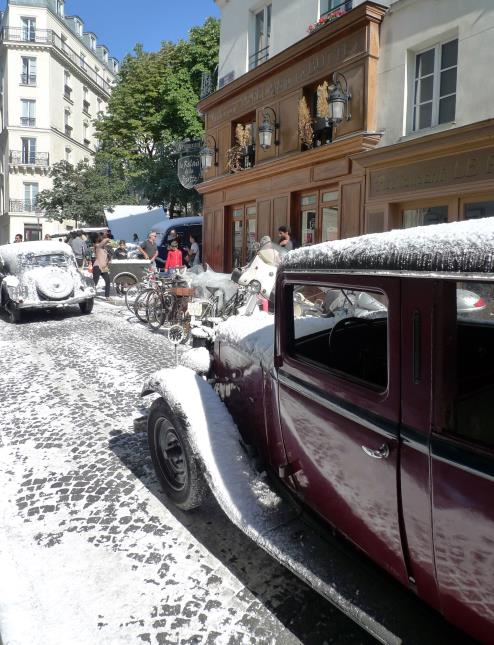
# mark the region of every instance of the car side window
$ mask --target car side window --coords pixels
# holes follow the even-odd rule
[[[338,376],[356,381],[373,389],[383,390],[387,387],[388,373],[388,359],[387,298],[383,292],[357,290],[342,286],[295,285],[293,289],[293,337],[291,353],[296,358],[324,368]]]
[[[494,397],[494,284],[479,282],[457,283],[456,296],[457,323],[456,394],[453,417],[450,421],[451,426],[449,430],[454,434],[473,442],[494,448],[494,433],[492,401]]]

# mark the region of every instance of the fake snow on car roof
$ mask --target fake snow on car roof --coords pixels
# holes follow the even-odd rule
[[[17,261],[20,255],[29,255],[27,254],[40,255],[58,254],[62,253],[73,257],[73,250],[67,243],[48,241],[34,241],[28,242],[14,243],[0,246],[0,259],[6,263],[12,263]]]
[[[494,269],[494,218],[481,219],[418,227],[367,235],[324,243],[291,251],[283,259],[282,268],[291,270],[346,269],[387,270],[433,272],[492,273]]]

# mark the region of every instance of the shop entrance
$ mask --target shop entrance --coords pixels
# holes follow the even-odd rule
[[[252,259],[255,254],[255,242],[257,242],[257,210],[255,204],[231,206],[230,227],[230,253],[231,269],[246,265]]]
[[[296,237],[298,235],[302,246],[339,239],[339,231],[340,227],[339,216],[339,192],[337,187],[323,189],[300,195],[298,211],[299,213],[299,220],[294,232]]]

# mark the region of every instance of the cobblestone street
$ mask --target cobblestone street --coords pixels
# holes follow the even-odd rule
[[[172,352],[163,335],[153,333],[136,322],[125,309],[97,302],[92,316],[80,316],[78,311],[30,314],[17,326],[0,319],[0,388],[3,393],[0,441],[1,528],[0,533],[0,631],[4,645],[70,645],[214,643],[354,644],[374,641],[236,530],[212,501],[196,512],[184,514],[169,506],[160,492],[150,460],[145,433],[133,424],[150,402],[139,399],[142,381],[149,373],[172,362]]]

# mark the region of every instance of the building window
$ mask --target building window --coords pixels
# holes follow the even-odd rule
[[[412,120],[412,130],[416,131],[454,121],[455,117],[458,53],[458,38],[438,45],[416,55],[415,62],[413,115]]]
[[[105,49],[102,50],[103,57],[103,61],[106,63],[108,63],[108,51]]]
[[[62,17],[64,17],[64,0],[57,0],[57,14]]]
[[[71,160],[72,150],[70,147],[66,147],[65,150],[65,160],[67,163],[71,163]]]
[[[86,57],[84,53],[82,52],[80,52],[80,67],[85,71],[87,70],[86,59]]]
[[[261,10],[254,14],[254,36],[253,51],[249,58],[249,69],[253,69],[269,58],[269,53],[271,33],[271,21],[272,5],[268,4]]]
[[[70,122],[71,116],[70,110],[65,110],[64,113],[64,130],[66,135],[70,137],[72,136],[72,131],[73,129]]]
[[[101,115],[103,110],[103,106],[102,101],[100,98],[97,98],[97,113],[100,118]]]
[[[90,111],[89,92],[87,87],[83,87],[83,111],[84,113],[90,115]]]
[[[293,233],[296,240],[300,232],[300,242],[302,246],[308,246],[316,243],[336,240],[339,239],[340,218],[339,217],[339,191],[337,186],[306,194],[301,195],[299,199],[299,206],[300,220],[296,224]]]
[[[24,212],[34,212],[36,209],[37,196],[39,192],[39,183],[27,182],[24,185]]]
[[[435,206],[420,208],[406,209],[402,211],[402,224],[403,228],[407,228],[444,223],[448,222],[448,206]]]
[[[89,38],[90,42],[90,46],[93,51],[96,49],[96,38],[92,35],[90,35]]]
[[[335,14],[344,13],[352,9],[352,0],[321,0],[320,5],[320,17],[330,14],[334,12]]]
[[[69,72],[65,70],[64,73],[64,97],[70,101],[71,99],[71,94],[72,90],[71,85],[71,76]]]
[[[29,17],[21,17],[22,31],[22,40],[26,41],[35,42],[36,38],[36,19]]]
[[[231,257],[232,269],[240,267],[251,261],[256,252],[257,232],[257,207],[253,204],[247,205],[236,206],[231,209]]]
[[[36,85],[37,65],[37,59],[33,57],[22,57],[22,64],[21,85]]]
[[[494,216],[494,201],[485,201],[465,204],[464,209],[464,219],[476,219]]]
[[[88,134],[88,127],[89,127],[87,122],[84,122],[83,125],[83,141],[86,146],[90,146],[90,142]]]
[[[34,127],[36,126],[36,101],[31,99],[21,99],[21,126]]]
[[[82,36],[83,31],[83,27],[81,22],[79,20],[75,20],[75,25],[76,33],[80,36]]]
[[[36,138],[21,138],[21,160],[22,164],[36,164]]]

